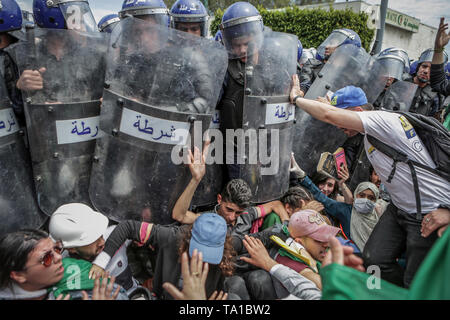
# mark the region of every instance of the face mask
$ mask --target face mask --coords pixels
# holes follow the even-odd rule
[[[363,214],[367,214],[371,213],[374,209],[375,205],[375,203],[367,199],[363,198],[356,198],[353,204],[353,206],[357,212]]]

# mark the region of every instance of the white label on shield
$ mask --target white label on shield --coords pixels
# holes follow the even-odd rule
[[[60,120],[56,121],[57,140],[58,144],[63,144],[76,143],[83,142],[91,140],[96,139],[102,136],[102,133],[99,129],[99,116],[86,118],[67,120]]]
[[[0,137],[6,136],[14,133],[18,131],[19,131],[19,126],[16,120],[13,109],[11,108],[7,108],[9,109],[4,109],[0,110]]]
[[[152,117],[123,107],[122,119],[120,125],[120,131],[134,137],[142,139],[147,141],[151,141],[159,143],[175,145],[180,144],[186,144],[190,126],[188,122],[173,121]]]
[[[278,104],[267,104],[266,109],[266,117],[265,124],[267,125],[285,123],[294,120],[295,116],[295,108],[293,104],[287,103],[282,103]]]

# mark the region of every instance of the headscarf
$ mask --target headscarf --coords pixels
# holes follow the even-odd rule
[[[351,238],[360,250],[362,252],[367,241],[373,229],[378,222],[379,218],[374,208],[372,212],[368,214],[362,214],[356,211],[354,207],[352,209],[350,225],[350,234]],[[373,183],[369,182],[361,182],[357,187],[354,192],[354,199],[356,199],[358,194],[363,191],[369,189],[374,193],[376,199],[375,202],[379,199],[379,191],[377,187]]]

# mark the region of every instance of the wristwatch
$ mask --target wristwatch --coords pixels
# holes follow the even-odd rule
[[[296,105],[296,101],[297,99],[303,97],[300,95],[296,95],[298,96],[295,96],[293,100],[293,104]]]

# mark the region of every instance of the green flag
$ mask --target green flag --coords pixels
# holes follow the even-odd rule
[[[375,279],[374,275],[363,273],[348,267],[336,264],[331,264],[322,268],[320,272],[322,279],[322,285],[323,289],[322,296],[322,300],[435,300],[450,300],[450,228],[448,228],[442,237],[438,239],[426,257],[416,273],[409,289],[402,288],[381,279]]]

